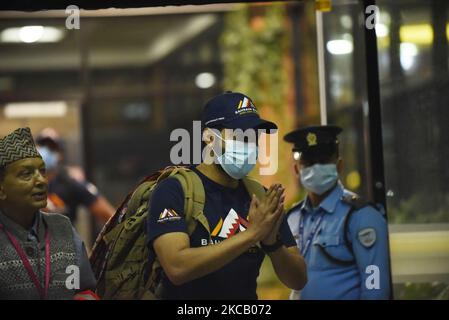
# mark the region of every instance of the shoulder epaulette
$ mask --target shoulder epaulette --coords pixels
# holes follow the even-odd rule
[[[360,196],[355,194],[347,194],[343,196],[342,196],[341,200],[344,204],[345,203],[352,207],[352,211],[356,211],[365,207],[370,206],[377,210],[378,211],[380,211],[378,206],[375,203],[371,202]]]
[[[342,202],[347,204],[354,208],[356,210],[360,209],[366,206],[371,205],[368,201],[358,195],[354,194],[347,194],[343,196],[342,196],[341,200]]]

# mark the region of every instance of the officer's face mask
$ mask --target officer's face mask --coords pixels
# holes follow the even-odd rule
[[[244,177],[253,169],[255,165],[257,160],[258,150],[257,144],[253,142],[245,142],[234,140],[223,139],[222,137],[218,135],[212,130],[215,136],[219,138],[223,143],[224,141],[225,148],[224,152],[219,153],[215,152],[216,156],[218,162],[226,173],[231,177],[235,179],[240,179]]]
[[[322,195],[323,194],[334,186],[338,179],[338,175],[337,168],[336,164],[314,164],[314,165],[306,167],[300,170],[300,178],[301,182],[305,189],[318,195]]]
[[[45,164],[47,170],[51,170],[56,168],[58,164],[58,154],[55,152],[51,151],[48,147],[44,146],[43,147],[39,147],[37,148]]]

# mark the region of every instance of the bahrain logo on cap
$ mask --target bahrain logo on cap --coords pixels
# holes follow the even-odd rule
[[[175,221],[180,220],[181,218],[176,212],[175,210],[171,209],[163,209],[165,210],[161,213],[157,222],[160,223]]]
[[[227,239],[233,236],[238,232],[241,232],[246,230],[248,226],[248,222],[237,214],[237,212],[233,209],[231,209],[224,220],[221,218],[217,225],[211,233],[211,237],[219,237],[223,239]]]
[[[257,110],[255,106],[251,100],[246,97],[242,100],[240,100],[240,101],[235,112],[235,114],[239,115],[249,113],[257,113]]]

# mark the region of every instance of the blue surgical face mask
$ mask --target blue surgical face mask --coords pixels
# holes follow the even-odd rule
[[[258,150],[257,144],[253,142],[246,143],[241,141],[231,140],[225,140],[218,135],[214,133],[215,137],[216,136],[225,143],[225,151],[221,155],[217,153],[217,160],[225,172],[231,177],[235,179],[240,179],[244,177],[253,169],[255,165],[257,160]]]
[[[334,186],[338,179],[338,174],[336,164],[316,164],[304,168],[300,170],[300,176],[301,182],[305,189],[318,195],[322,195],[323,194]]]
[[[51,170],[56,168],[58,164],[58,155],[57,153],[52,151],[47,147],[43,146],[44,147],[38,147],[38,150],[45,164],[47,170]]]

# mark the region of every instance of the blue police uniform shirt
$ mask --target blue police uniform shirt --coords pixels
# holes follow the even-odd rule
[[[265,255],[262,250],[257,247],[253,247],[220,269],[207,275],[179,286],[175,286],[163,273],[162,277],[163,299],[257,299],[256,288],[260,267]],[[237,188],[229,188],[214,182],[192,167],[199,176],[204,186],[206,199],[204,209],[204,213],[210,226],[212,242],[218,243],[227,239],[240,232],[244,232],[251,199],[241,180]],[[163,234],[174,232],[188,232],[184,218],[164,222],[159,218],[164,215],[164,211],[184,217],[184,196],[182,188],[178,180],[174,178],[168,178],[160,182],[154,191],[150,200],[150,205],[147,223],[147,230],[151,260],[154,251],[152,246],[153,240]],[[190,244],[191,248],[210,245],[207,232],[199,223],[190,238]],[[286,247],[297,246],[285,219],[280,229],[281,239]]]
[[[340,181],[336,186],[317,208],[312,208],[307,198],[299,206],[292,208],[288,216],[288,224],[300,248],[300,216],[304,219],[303,235],[304,243],[309,236],[311,231],[319,220],[319,216],[322,215],[321,222],[312,239],[311,244],[304,257],[307,265],[308,282],[300,293],[300,298],[305,300],[338,299],[388,299],[390,294],[390,283],[387,226],[386,220],[382,214],[371,206],[366,206],[354,211],[349,221],[348,238],[352,245],[353,253],[345,244],[345,237],[344,233],[345,217],[350,209],[350,205],[342,201],[342,196],[355,195],[344,188]],[[323,249],[333,257],[346,262],[354,261],[353,263],[341,264],[327,256]]]

